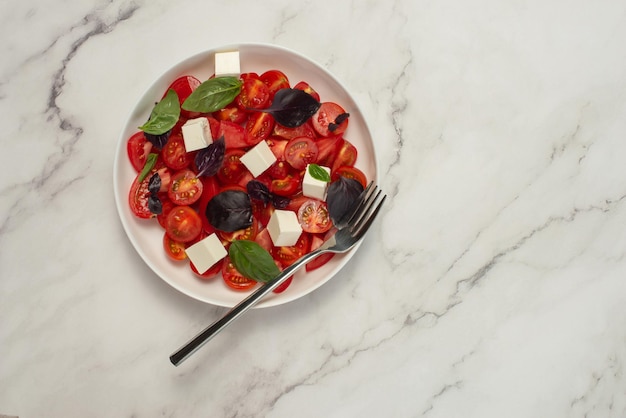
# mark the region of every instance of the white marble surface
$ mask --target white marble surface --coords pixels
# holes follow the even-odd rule
[[[0,203],[0,414],[24,417],[459,417],[625,417],[626,413],[626,4],[618,1],[517,0],[353,2],[325,1],[151,1],[45,2],[7,0],[0,5],[1,56],[0,75],[1,150]],[[113,156],[122,123],[142,92],[171,65],[199,51],[235,42],[267,42],[297,50],[326,66],[356,95],[376,139],[382,186],[391,197],[380,220],[357,254],[335,279],[306,297],[286,305],[253,311],[176,369],[167,358],[185,340],[225,311],[181,295],[154,275],[135,253],[120,223],[112,194]]]

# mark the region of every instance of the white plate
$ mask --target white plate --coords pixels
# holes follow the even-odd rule
[[[356,102],[339,81],[322,67],[304,56],[282,47],[264,44],[236,44],[213,49],[195,55],[177,64],[155,81],[139,100],[125,124],[119,139],[114,162],[114,191],[119,215],[124,228],[132,244],[145,263],[163,280],[179,291],[195,299],[219,306],[232,307],[243,299],[248,293],[231,290],[223,282],[219,276],[210,281],[202,281],[196,278],[185,262],[177,263],[169,260],[162,247],[163,230],[154,219],[144,220],[136,218],[128,206],[128,191],[136,174],[127,157],[126,141],[148,117],[154,104],[173,80],[182,75],[193,75],[203,81],[212,75],[214,68],[214,55],[218,51],[240,50],[241,71],[261,73],[270,69],[279,69],[286,74],[292,86],[303,80],[309,83],[320,95],[322,101],[333,101],[339,103],[350,115],[350,122],[344,137],[355,145],[359,153],[356,166],[366,174],[368,179],[377,181],[377,167],[375,153],[370,131]],[[335,256],[329,263],[308,274],[303,269],[297,273],[291,285],[283,293],[267,295],[256,307],[269,307],[292,301],[311,292],[328,281],[342,268],[355,252],[356,248],[345,254]]]

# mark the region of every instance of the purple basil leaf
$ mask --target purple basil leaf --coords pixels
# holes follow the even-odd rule
[[[158,215],[162,213],[162,203],[157,194],[151,194],[148,199],[148,208],[150,212],[156,215]]]
[[[329,185],[327,195],[327,205],[331,219],[335,225],[340,225],[346,221],[346,217],[350,215],[358,203],[360,195],[365,190],[359,181],[341,176],[338,179]]]
[[[287,197],[280,196],[275,194],[272,194],[271,198],[273,206],[277,209],[284,209],[288,206],[291,201],[291,199]]]
[[[309,94],[299,89],[284,88],[276,92],[272,103],[270,107],[263,109],[252,109],[272,114],[277,123],[289,128],[294,128],[302,125],[315,114],[321,105],[318,101]]]
[[[223,135],[217,140],[215,141],[207,147],[198,151],[195,158],[195,163],[199,171],[197,176],[214,176],[222,165],[225,153],[225,141]]]
[[[271,194],[267,186],[263,183],[257,180],[250,180],[247,184],[247,191],[250,197],[253,199],[261,201],[264,203],[268,203],[271,198]]]
[[[144,132],[144,136],[148,141],[152,143],[154,147],[158,149],[162,149],[164,147],[168,140],[170,136],[171,132],[171,130],[168,131],[162,134],[158,135],[151,134]]]
[[[252,224],[252,210],[250,198],[246,192],[234,190],[228,190],[219,193],[210,200],[206,208],[205,214],[210,224],[217,229],[226,232],[231,232],[246,228]]]
[[[153,195],[158,193],[161,187],[161,179],[158,173],[154,173],[150,178],[148,185],[148,189],[151,194]]]

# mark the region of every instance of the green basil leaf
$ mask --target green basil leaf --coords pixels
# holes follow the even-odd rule
[[[325,182],[330,182],[331,180],[329,173],[320,166],[314,163],[310,163],[312,164],[309,164],[309,174],[315,179]]]
[[[233,101],[241,91],[242,82],[238,78],[229,76],[218,77],[207,80],[199,85],[183,103],[182,108],[188,111],[207,113],[214,112],[225,107]]]
[[[145,163],[143,168],[139,175],[138,180],[140,184],[146,177],[152,169],[157,161],[158,155],[157,153],[150,153],[146,159],[146,163]]]
[[[280,272],[271,255],[262,247],[257,242],[246,240],[234,240],[229,247],[229,254],[231,261],[237,270],[244,276],[250,279],[260,282],[268,282],[277,276]]]
[[[174,90],[170,89],[162,100],[158,103],[156,105],[152,111],[149,119],[145,124],[139,127],[143,132],[153,135],[160,135],[166,133],[176,125],[180,116],[180,105],[177,93]]]

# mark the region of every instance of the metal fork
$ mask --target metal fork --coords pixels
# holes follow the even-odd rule
[[[345,253],[354,247],[363,237],[371,225],[379,211],[386,197],[378,187],[370,183],[361,195],[349,213],[337,222],[338,231],[318,248],[303,256],[273,279],[265,284],[235,306],[222,317],[201,332],[170,356],[170,360],[176,367],[211,339],[283,282],[304,265],[319,255],[326,252],[339,253]]]

